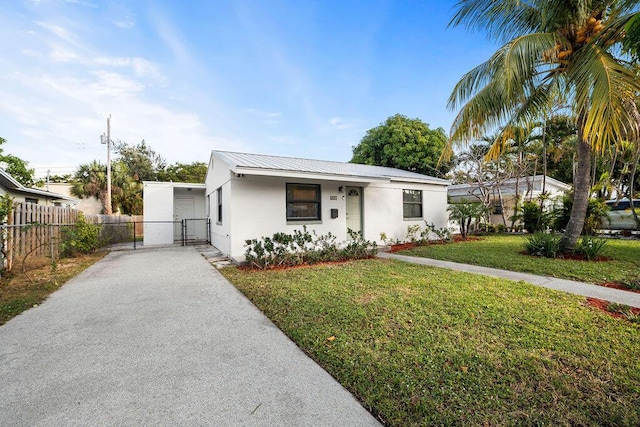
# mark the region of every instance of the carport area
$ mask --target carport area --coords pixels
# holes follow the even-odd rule
[[[251,425],[268,426],[377,425],[376,420],[328,374],[302,352],[192,247],[171,247],[113,252],[62,287],[41,305],[26,312],[0,327],[0,425]]]

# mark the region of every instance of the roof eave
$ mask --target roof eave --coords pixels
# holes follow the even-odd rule
[[[229,169],[237,175],[244,174],[244,175],[265,176],[307,179],[313,179],[327,181],[344,181],[370,183],[379,182],[390,182],[389,178],[366,177],[354,175],[320,173],[314,172],[294,171],[274,169],[258,168],[238,166]]]

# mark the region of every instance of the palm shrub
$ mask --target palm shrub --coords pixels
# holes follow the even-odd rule
[[[606,244],[606,240],[602,239],[595,238],[591,236],[583,236],[578,242],[576,249],[576,254],[580,255],[589,260],[593,260],[602,255],[604,249]]]
[[[465,240],[470,231],[471,226],[473,222],[477,223],[487,214],[488,210],[482,203],[455,203],[449,205],[447,209],[449,212],[449,219],[456,222],[460,225],[460,232],[463,239]]]
[[[537,232],[526,238],[525,249],[526,253],[530,255],[549,258],[554,258],[558,256],[560,252],[560,237],[550,234],[542,232]]]
[[[522,206],[522,218],[525,230],[530,233],[534,233],[539,231],[543,231],[547,228],[549,220],[547,215],[539,204],[532,201],[525,201]]]

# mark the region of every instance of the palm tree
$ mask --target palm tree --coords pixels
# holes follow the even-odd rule
[[[503,44],[488,60],[463,76],[454,89],[449,99],[449,108],[460,110],[451,128],[450,144],[464,144],[474,140],[490,129],[502,126],[520,126],[539,121],[546,107],[554,101],[563,101],[570,105],[576,118],[577,136],[577,167],[574,179],[574,202],[569,222],[561,242],[563,252],[573,252],[583,228],[590,191],[590,168],[592,152],[599,154],[622,139],[622,135],[638,134],[632,115],[624,105],[640,91],[640,82],[620,48],[625,36],[624,28],[638,16],[639,7],[637,0],[460,0],[455,7],[455,14],[450,25],[486,30],[491,38]]]

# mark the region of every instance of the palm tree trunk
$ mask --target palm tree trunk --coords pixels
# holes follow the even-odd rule
[[[586,216],[590,193],[591,163],[592,146],[585,138],[583,134],[584,122],[584,115],[581,115],[578,121],[577,167],[574,176],[574,198],[569,221],[560,243],[561,252],[569,254],[574,252],[578,240],[582,232]]]

